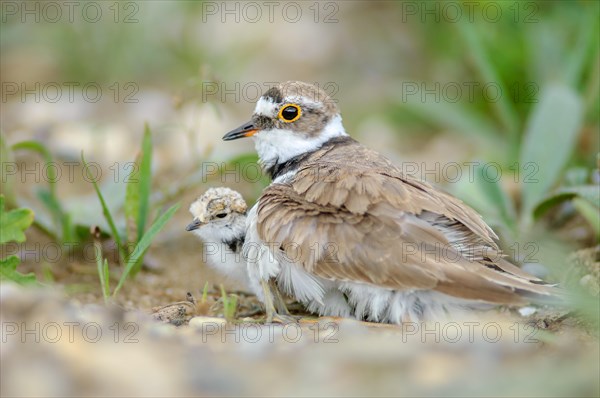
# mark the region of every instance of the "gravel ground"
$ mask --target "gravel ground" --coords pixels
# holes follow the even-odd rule
[[[305,318],[297,325],[264,325],[249,317],[232,324],[217,316],[195,316],[179,327],[158,320],[147,310],[126,310],[120,306],[83,303],[54,289],[26,289],[10,284],[1,284],[2,345],[1,360],[2,396],[174,396],[207,395],[296,396],[309,395],[398,396],[430,395],[461,396],[515,395],[524,396],[598,396],[598,340],[588,334],[575,318],[536,314],[547,319],[542,323],[526,319],[507,311],[495,311],[477,320],[464,320],[443,324],[376,325],[347,320]]]

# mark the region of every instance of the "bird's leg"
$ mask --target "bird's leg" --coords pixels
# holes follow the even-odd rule
[[[274,298],[268,281],[261,278],[260,282],[263,292],[265,308],[266,316],[266,323],[272,323],[277,313],[274,306]]]
[[[285,324],[298,322],[292,315],[290,315],[276,286],[272,285],[271,281],[261,279],[261,286],[263,291],[266,317],[266,323],[278,323]],[[280,314],[276,311],[274,302],[276,303],[280,311],[283,309],[282,314]],[[272,289],[273,286],[274,292]]]
[[[277,313],[281,315],[289,316],[291,315],[288,310],[284,300],[278,287],[276,283],[275,279],[270,279],[269,284],[273,293],[274,297],[275,305],[277,309]]]

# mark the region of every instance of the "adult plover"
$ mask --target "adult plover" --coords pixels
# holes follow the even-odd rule
[[[280,281],[279,286],[302,302],[325,305],[325,296],[332,284],[346,297],[356,317],[372,321],[397,323],[435,318],[456,309],[484,303],[517,305],[527,303],[530,295],[550,296],[553,289],[504,259],[496,242],[497,236],[475,211],[456,198],[408,175],[382,155],[361,145],[346,133],[336,104],[318,87],[303,82],[286,82],[270,89],[259,99],[250,121],[224,135],[224,141],[252,136],[262,165],[272,180],[248,215],[245,248],[251,284],[262,286],[268,320],[277,315],[273,302],[272,280]]]

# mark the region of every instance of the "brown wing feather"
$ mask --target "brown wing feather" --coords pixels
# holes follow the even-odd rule
[[[335,207],[345,206],[350,211],[360,213],[365,212],[366,199],[370,202],[386,201],[401,210],[416,214],[427,211],[444,216],[451,220],[457,220],[489,244],[496,247],[494,240],[498,238],[477,213],[458,199],[437,189],[425,182],[403,174],[394,164],[378,153],[356,143],[352,145],[347,145],[316,152],[298,172],[292,183],[295,191],[304,195],[307,201],[324,205],[329,204]]]
[[[478,253],[473,261],[451,246],[444,228],[450,228],[463,239],[499,254],[499,249],[494,241],[495,235],[477,213],[457,199],[433,188],[428,184],[405,176],[384,157],[359,145],[345,145],[342,152],[334,148],[318,151],[301,167],[289,184],[273,184],[266,189],[259,200],[258,215],[258,235],[266,242],[275,242],[309,272],[327,279],[368,283],[393,289],[434,289],[458,297],[504,303],[518,303],[523,300],[514,290],[527,290],[542,294],[548,294],[547,287],[529,282],[535,279],[506,261],[495,267],[489,267],[492,260],[480,258]]]

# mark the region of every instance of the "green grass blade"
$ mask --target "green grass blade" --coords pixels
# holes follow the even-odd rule
[[[126,183],[126,195],[124,208],[126,221],[127,238],[128,244],[136,243],[138,240],[138,231],[137,229],[140,210],[140,173],[139,171],[141,154],[138,154],[134,163],[131,173],[128,175]]]
[[[98,186],[97,182],[90,173],[88,163],[84,160],[83,150],[81,156],[83,166],[87,176],[92,182],[95,191],[100,201],[103,210],[103,214],[109,226],[112,235],[115,240],[120,255],[120,259],[123,263],[126,258],[123,246],[121,240],[120,236],[117,229],[112,216],[104,198]]]
[[[62,242],[75,242],[75,229],[71,221],[71,215],[63,211],[59,201],[56,197],[52,195],[51,191],[45,189],[41,189],[36,192],[37,197],[51,213],[55,224],[61,226],[61,238]]]
[[[486,174],[485,164],[480,163],[475,168],[475,174],[476,182],[483,195],[491,207],[495,208],[498,217],[503,223],[507,227],[512,231],[515,227],[516,213],[513,202],[510,199],[500,184],[500,181],[495,181],[495,177],[491,177]]]
[[[103,267],[104,283],[103,290],[103,294],[105,301],[106,303],[110,297],[110,276],[109,265],[107,259],[104,259]]]
[[[495,82],[500,88],[502,93],[509,93],[507,88],[500,78],[493,65],[488,54],[487,54],[481,41],[480,36],[475,30],[474,24],[465,22],[458,24],[458,29],[462,36],[470,52],[470,54],[484,82]],[[492,105],[501,121],[504,127],[509,133],[511,137],[512,145],[518,145],[517,136],[518,138],[519,119],[515,109],[512,103],[509,99],[510,95],[501,95],[500,100],[492,103]]]
[[[98,276],[100,281],[101,289],[105,303],[107,302],[109,296],[106,294],[108,281],[107,274],[108,264],[106,259],[103,260],[102,254],[102,250],[100,242],[95,240],[94,243],[95,258],[97,267]]]
[[[227,295],[223,285],[221,283],[220,288],[222,296],[223,308],[223,314],[226,320],[230,322],[234,320],[235,318],[237,307],[237,296],[232,294],[233,295]]]
[[[594,49],[598,47],[598,40],[597,35],[593,33],[598,31],[598,26],[599,22],[597,13],[591,12],[587,14],[587,18],[580,26],[577,42],[567,60],[565,71],[566,82],[568,82],[571,87],[577,87],[578,84],[584,72],[584,68],[587,60]]]
[[[530,176],[529,181],[522,181],[523,209],[522,225],[526,227],[532,222],[532,212],[538,202],[544,198],[550,189],[555,183],[573,151],[583,118],[583,103],[576,93],[567,85],[556,84],[547,87],[542,93],[540,100],[534,108],[527,122],[526,130],[520,156],[521,167],[526,164],[532,164],[536,166],[535,175]]]
[[[150,129],[146,123],[142,145],[142,151],[139,176],[139,198],[137,224],[137,228],[138,244],[139,244],[145,231],[145,228],[148,216],[151,185],[152,178],[151,173],[152,151],[152,143]]]
[[[14,184],[16,180],[16,174],[11,177],[7,174],[4,173],[9,170],[6,170],[3,165],[2,169],[3,175],[2,174],[3,180],[2,193],[5,197],[8,208],[17,207],[17,201],[16,197]],[[0,159],[2,160],[2,164],[6,164],[7,166],[12,165],[16,167],[12,153],[10,149],[7,145],[3,133],[0,133]]]
[[[171,207],[156,220],[150,227],[147,232],[143,235],[133,251],[126,264],[125,269],[113,293],[115,297],[117,293],[121,288],[134,267],[141,259],[157,233],[164,227],[181,205],[177,204]]]
[[[76,237],[75,228],[72,222],[72,218],[71,214],[64,212],[61,220],[62,228],[62,238],[63,242],[76,242]]]
[[[201,303],[205,303],[207,301],[208,291],[209,284],[208,281],[206,281],[204,286],[202,294]]]

